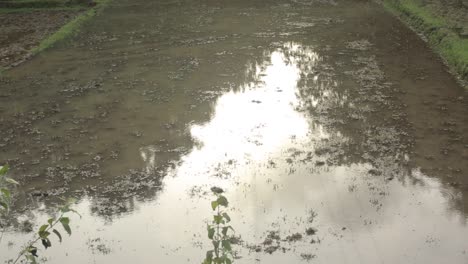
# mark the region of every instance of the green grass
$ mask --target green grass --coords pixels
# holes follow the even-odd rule
[[[451,68],[460,75],[463,80],[468,81],[468,39],[461,38],[457,33],[452,30],[453,26],[446,20],[442,17],[437,16],[432,12],[426,8],[415,3],[414,0],[384,0],[383,2],[385,7],[398,15],[411,26],[425,35],[429,43],[448,63]]]
[[[32,54],[36,54],[47,49],[51,47],[56,43],[65,39],[70,36],[74,35],[85,22],[96,15],[96,10],[97,9],[93,8],[89,10],[78,16],[66,24],[57,31],[45,39],[40,42],[39,46],[38,46],[32,50]]]
[[[66,24],[53,34],[48,37],[40,42],[40,44],[35,48],[30,52],[34,55],[47,49],[54,46],[55,44],[68,38],[76,34],[82,26],[97,14],[101,8],[108,4],[109,0],[98,0],[96,6],[79,15],[75,18]]]
[[[69,7],[78,6],[85,7],[86,3],[82,1],[70,0],[71,1],[55,0],[12,0],[8,1],[0,0],[0,8],[5,9],[11,9],[13,10],[18,9],[39,8],[37,9],[44,8],[48,9],[51,8]]]
[[[44,8],[32,8],[28,7],[30,8],[0,8],[0,14],[9,13],[29,13],[39,11],[43,11],[46,9]],[[83,10],[86,8],[82,6],[68,6],[70,7],[64,6],[66,7],[49,7],[45,10],[58,11],[76,11]]]
[[[93,7],[85,11],[73,19],[63,26],[57,31],[40,42],[38,46],[32,49],[30,52],[33,56],[52,47],[56,44],[78,33],[81,27],[100,12],[104,7],[108,5],[111,0],[94,0],[97,4]],[[0,13],[25,12],[33,12],[39,10],[43,12],[47,10],[83,10],[83,6],[69,6],[71,7],[53,8],[36,8],[0,9]],[[4,75],[8,70],[9,68],[0,67],[0,76]]]

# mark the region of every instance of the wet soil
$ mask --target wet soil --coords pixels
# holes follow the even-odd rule
[[[116,0],[74,39],[42,54],[14,69],[0,80],[0,162],[12,166],[11,176],[20,182],[11,216],[3,221],[9,225],[0,248],[2,261],[12,258],[20,247],[32,234],[27,232],[43,223],[66,196],[79,198],[75,207],[84,217],[72,218],[73,234],[40,254],[50,263],[145,263],[149,262],[168,263],[201,262],[211,245],[206,235],[206,222],[211,219],[210,188],[217,185],[226,191],[237,239],[235,250],[237,263],[344,263],[467,263],[468,247],[468,94],[448,72],[446,67],[418,36],[376,4],[364,1],[170,1]]]
[[[78,15],[82,11],[72,10],[45,10],[28,11],[22,12],[21,11],[8,13],[0,12],[0,68],[7,69],[18,65],[31,57],[31,50],[39,45],[40,42],[55,32],[64,25]]]

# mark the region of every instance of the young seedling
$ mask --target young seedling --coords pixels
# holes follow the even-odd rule
[[[52,246],[50,238],[52,232],[58,239],[60,243],[62,240],[62,235],[56,228],[57,225],[61,225],[65,232],[71,235],[70,218],[66,215],[70,212],[73,212],[79,215],[79,213],[70,207],[75,203],[75,199],[69,199],[61,209],[60,207],[59,216],[48,219],[47,224],[42,225],[35,236],[20,252],[17,257],[13,262],[8,262],[14,264],[19,262],[21,258],[25,258],[26,263],[36,264],[38,256],[38,249],[36,245],[40,240],[45,249],[46,249]],[[9,169],[7,165],[0,167],[0,214],[4,216],[7,215],[10,209],[11,197],[11,191],[8,186],[15,185],[19,185],[19,183],[12,179],[6,176]],[[0,238],[0,242],[3,235],[3,226]]]
[[[231,264],[233,261],[233,256],[229,233],[234,231],[231,225],[228,224],[231,220],[230,216],[224,211],[228,206],[228,201],[226,197],[222,195],[223,189],[214,186],[211,190],[217,198],[211,202],[211,207],[214,212],[212,223],[207,224],[207,229],[208,237],[211,241],[214,248],[206,252],[206,257],[202,264]]]
[[[18,182],[6,176],[7,173],[9,169],[10,168],[6,165],[0,167],[0,216],[6,216],[9,212],[11,201],[11,193],[10,186],[14,185],[18,185]],[[4,227],[1,221],[0,223],[0,241],[1,243],[3,237],[4,231]]]
[[[8,214],[10,206],[11,200],[11,191],[9,187],[13,185],[18,185],[19,183],[12,179],[6,176],[7,173],[9,169],[8,165],[5,165],[0,167],[0,215],[4,215]]]
[[[38,249],[36,245],[40,240],[45,249],[46,249],[52,246],[51,242],[50,237],[52,233],[58,238],[59,242],[62,242],[62,234],[55,228],[60,224],[65,231],[70,237],[72,233],[70,226],[70,219],[67,215],[71,212],[75,213],[81,217],[80,213],[69,207],[75,203],[75,199],[69,199],[64,206],[60,208],[59,215],[57,218],[53,217],[47,220],[47,224],[42,225],[39,229],[36,235],[20,252],[15,260],[13,264],[17,263],[23,257],[25,258],[27,263],[36,264],[38,256]]]

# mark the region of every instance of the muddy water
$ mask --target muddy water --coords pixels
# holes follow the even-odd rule
[[[39,254],[50,263],[200,263],[211,246],[206,236],[206,222],[211,218],[210,187],[223,187],[230,202],[229,211],[240,242],[234,247],[238,263],[468,263],[467,205],[468,201],[468,102],[466,93],[447,72],[443,65],[414,34],[376,5],[362,1],[136,1],[116,0],[72,41],[60,45],[10,72],[1,79],[0,100],[0,161],[13,167],[10,175],[22,183],[16,191],[14,210],[4,222],[8,225],[0,246],[2,262],[12,258],[32,235],[28,230],[31,222],[35,230],[61,203],[60,198],[77,197],[75,208],[83,217],[72,217],[73,234]]]

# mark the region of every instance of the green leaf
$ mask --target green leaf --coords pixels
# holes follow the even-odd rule
[[[43,238],[45,239],[41,239],[41,241],[43,245],[45,248],[46,250],[47,248],[52,246],[51,241],[47,238]]]
[[[217,201],[212,201],[211,204],[212,209],[215,210],[218,206],[219,205]]]
[[[206,252],[206,261],[209,261],[206,263],[211,263],[213,258],[213,250],[210,250]]]
[[[60,232],[55,229],[53,229],[53,233],[56,234],[59,239],[60,244],[62,241],[62,237],[60,233]]]
[[[33,264],[37,264],[35,256],[31,255],[27,255],[25,256],[27,260],[28,262],[29,260],[29,263]]]
[[[49,220],[47,221],[52,228],[53,222],[56,220],[53,218],[49,218],[51,219],[47,219]]]
[[[82,215],[77,211],[71,208],[69,208],[69,212],[70,211],[76,214],[81,218],[82,218]]]
[[[50,234],[48,231],[39,231],[38,234],[40,238],[46,239]]]
[[[215,233],[215,229],[212,227],[208,226],[208,237],[209,239],[213,239]]]
[[[227,221],[228,222],[232,221],[231,220],[230,216],[226,213],[223,213],[222,215]]]
[[[220,242],[221,241],[212,241],[212,243],[214,247],[214,252],[217,253],[218,251],[219,246]]]
[[[228,206],[228,202],[227,198],[221,195],[220,195],[217,200],[217,202],[219,205],[227,207]]]
[[[20,184],[16,181],[10,178],[5,178],[5,181],[11,184],[19,185]]]
[[[8,204],[2,201],[0,201],[0,206],[1,206],[6,210],[8,210],[9,207]]]
[[[226,256],[225,263],[228,264],[232,264],[232,261],[228,258]]]
[[[223,217],[220,215],[214,215],[213,217],[214,221],[216,224],[220,224],[224,222]]]
[[[68,204],[67,206],[62,206],[64,207],[60,208],[60,210],[62,213],[66,213],[70,211]]]
[[[223,236],[226,236],[227,234],[227,232],[229,228],[228,227],[224,227],[223,226],[222,231]]]
[[[27,252],[31,253],[33,256],[38,257],[37,252],[37,248],[33,246],[31,246],[27,248]]]
[[[39,229],[39,233],[42,232],[43,232],[47,229],[48,225],[42,225]]]
[[[70,226],[67,224],[62,223],[62,225],[66,232],[67,232],[70,236],[72,232]]]
[[[5,198],[6,196],[6,199],[10,199],[11,195],[11,192],[7,189],[4,188],[0,189],[0,190],[3,194]]]
[[[4,175],[8,172],[9,168],[9,166],[7,165],[5,165],[1,167],[0,170],[0,175]]]
[[[222,243],[223,248],[227,249],[226,250],[230,251],[232,250],[230,241],[228,240],[223,240]]]
[[[59,219],[61,220],[60,221],[63,227],[68,234],[71,235],[72,231],[71,233],[71,228],[69,227],[69,223],[70,221],[68,217],[63,217]]]
[[[58,220],[63,224],[67,224],[67,226],[70,222],[70,219],[67,217],[62,217]]]

